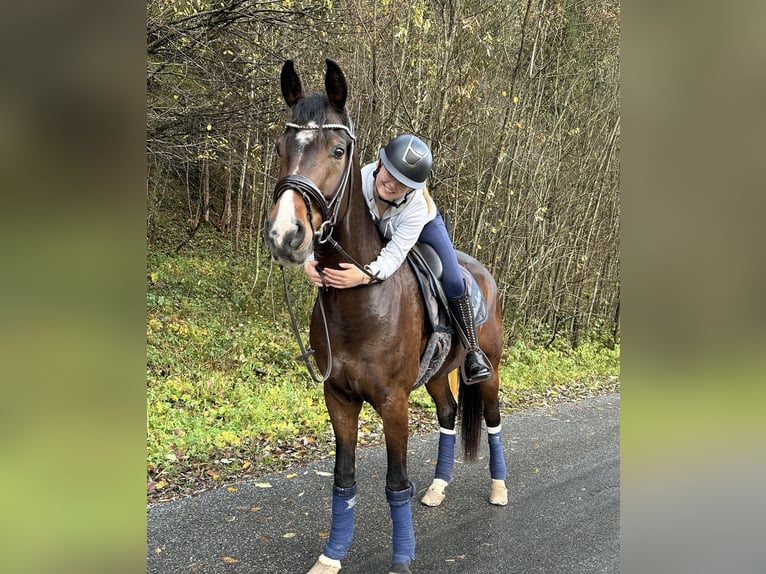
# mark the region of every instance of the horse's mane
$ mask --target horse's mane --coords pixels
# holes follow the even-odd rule
[[[328,111],[332,111],[333,109],[326,95],[318,93],[309,93],[295,103],[291,110],[290,118],[292,122],[302,125],[306,125],[310,122],[314,122],[319,125],[339,122],[337,117],[329,117]],[[348,126],[348,116],[345,110],[342,112],[336,112],[340,117],[342,123]]]

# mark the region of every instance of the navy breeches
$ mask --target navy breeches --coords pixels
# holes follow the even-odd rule
[[[419,237],[419,242],[428,244],[436,251],[441,260],[443,267],[443,274],[442,283],[445,293],[450,300],[465,294],[465,287],[458,263],[454,248],[450,239],[441,215],[437,214],[435,218],[425,225]]]

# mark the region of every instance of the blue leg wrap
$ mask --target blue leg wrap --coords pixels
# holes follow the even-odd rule
[[[451,482],[454,465],[454,454],[456,439],[456,435],[440,432],[438,450],[438,458],[435,473],[435,478],[443,480],[448,483]]]
[[[337,560],[345,558],[352,541],[354,525],[354,508],[357,501],[357,485],[347,488],[333,487],[331,528],[329,540],[324,547],[323,553],[326,557]]]
[[[490,470],[491,478],[497,480],[505,480],[506,476],[506,468],[501,441],[501,435],[499,432],[495,434],[488,434],[488,440],[490,455]]]
[[[410,488],[400,491],[392,491],[386,488],[386,496],[390,509],[393,528],[392,538],[393,554],[393,564],[408,564],[414,559],[415,549],[415,539],[412,521],[411,500],[415,493],[414,483],[410,482]]]

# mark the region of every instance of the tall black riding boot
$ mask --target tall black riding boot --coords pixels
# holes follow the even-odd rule
[[[475,384],[491,378],[493,372],[486,355],[479,349],[471,304],[467,290],[462,296],[448,300],[458,328],[464,333],[464,345],[468,351],[465,358],[465,368],[466,384]]]

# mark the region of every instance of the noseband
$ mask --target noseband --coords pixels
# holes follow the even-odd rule
[[[286,190],[293,190],[300,193],[307,207],[308,219],[311,225],[312,217],[312,200],[319,208],[323,219],[319,229],[314,231],[314,241],[322,245],[328,240],[338,222],[339,206],[346,191],[350,186],[354,147],[356,139],[353,130],[353,126],[349,118],[349,126],[341,124],[307,125],[300,125],[292,123],[285,123],[286,127],[293,128],[297,130],[310,130],[315,131],[325,129],[342,130],[346,132],[350,138],[351,142],[348,149],[348,159],[342,180],[329,202],[315,183],[308,178],[300,175],[288,175],[278,181],[274,193],[274,202],[275,204]]]

